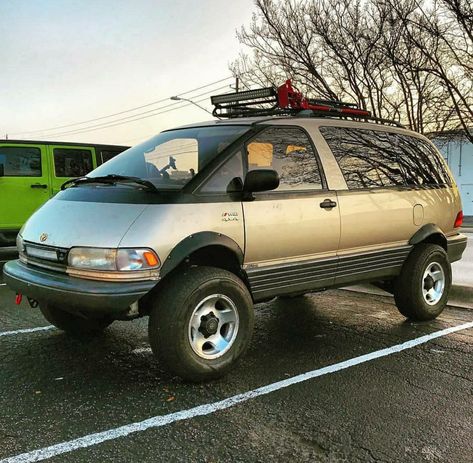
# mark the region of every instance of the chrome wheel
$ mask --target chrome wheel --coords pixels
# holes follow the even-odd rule
[[[194,352],[200,357],[206,359],[214,359],[219,357],[226,353],[232,346],[238,334],[239,322],[238,312],[234,303],[229,297],[221,294],[214,294],[203,299],[197,306],[190,317],[188,335],[190,344]]]
[[[442,266],[436,262],[434,262],[429,264],[424,273],[423,278],[423,282],[422,291],[425,302],[430,305],[436,305],[442,297],[444,292],[445,286],[445,274]]]

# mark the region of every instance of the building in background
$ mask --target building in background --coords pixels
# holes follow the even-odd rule
[[[447,131],[435,135],[432,139],[443,155],[447,162],[455,178],[461,194],[463,206],[463,211],[465,216],[473,216],[473,145],[461,132]]]

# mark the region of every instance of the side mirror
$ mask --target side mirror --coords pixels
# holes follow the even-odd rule
[[[250,193],[268,191],[278,188],[280,180],[278,174],[275,170],[269,169],[259,169],[257,170],[253,170],[248,172],[245,178],[243,189],[244,193]]]

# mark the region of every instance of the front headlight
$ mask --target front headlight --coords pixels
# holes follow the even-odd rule
[[[69,251],[68,260],[68,265],[75,268],[102,271],[134,271],[155,269],[159,267],[159,260],[154,251],[147,249],[113,249],[91,248],[73,248]]]

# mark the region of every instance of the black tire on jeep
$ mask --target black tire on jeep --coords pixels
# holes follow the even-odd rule
[[[246,350],[250,342],[253,330],[254,318],[252,299],[248,290],[243,281],[229,271],[211,267],[190,267],[170,277],[157,292],[151,308],[149,323],[149,339],[154,354],[167,370],[189,381],[196,382],[208,380],[223,376],[234,366],[237,360]]]
[[[432,320],[442,312],[446,305],[451,284],[451,268],[447,254],[441,246],[425,243],[421,243],[414,247],[404,264],[401,273],[394,281],[394,296],[396,304],[401,314],[410,319],[418,321]]]
[[[111,324],[114,320],[107,318],[84,318],[53,306],[49,304],[40,304],[39,308],[46,320],[58,328],[72,335],[78,336],[83,335],[91,336],[100,334],[103,330]]]

